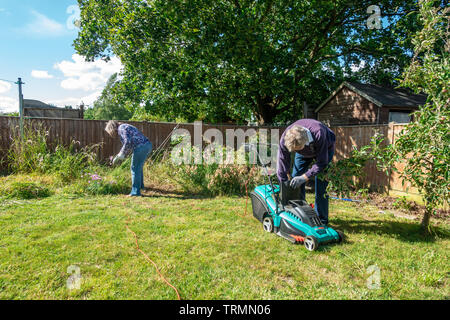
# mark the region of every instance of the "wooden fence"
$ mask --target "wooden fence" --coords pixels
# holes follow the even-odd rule
[[[111,139],[104,130],[107,121],[71,119],[58,119],[42,118],[40,119],[25,119],[25,124],[34,128],[41,126],[48,131],[49,143],[62,143],[67,145],[72,141],[78,141],[81,147],[96,144],[101,144],[97,150],[99,158],[105,160],[119,152],[121,145],[119,140]],[[388,124],[390,125],[350,126],[331,127],[336,135],[336,152],[335,159],[347,158],[354,146],[358,148],[368,144],[376,131],[387,137],[387,143],[393,143],[396,134],[403,129],[403,125]],[[401,181],[396,174],[387,175],[377,170],[374,163],[369,163],[366,167],[366,182],[370,187],[379,189],[405,191],[407,186],[403,186]],[[175,127],[175,123],[133,122],[126,122],[134,125],[146,135],[156,148],[161,145]],[[13,133],[18,131],[19,119],[16,117],[0,117],[0,158],[5,155],[9,147]],[[267,128],[269,140],[271,130],[278,129],[280,138],[286,127],[255,127],[228,125],[212,125],[202,124],[202,135],[209,129],[216,129],[220,131],[225,139],[227,130],[234,130],[241,129],[245,131],[251,129],[258,131]],[[200,129],[193,124],[180,124],[179,128],[188,130],[191,135],[192,143],[194,144],[194,131]],[[415,192],[414,189],[408,192]]]
[[[397,135],[405,128],[405,124],[399,124],[389,123],[391,124],[359,126],[346,126],[330,127],[336,133],[336,152],[335,159],[337,160],[348,157],[351,151],[354,147],[359,148],[369,144],[372,137],[377,133],[382,134],[385,138],[385,144],[393,144]],[[391,172],[390,174],[386,174],[377,170],[376,164],[374,161],[370,161],[365,168],[365,182],[370,188],[386,191],[392,190],[417,194],[418,193],[417,189],[410,187],[412,186],[408,183],[403,184],[399,176],[396,172]],[[395,166],[400,170],[402,169],[402,165],[398,164]]]

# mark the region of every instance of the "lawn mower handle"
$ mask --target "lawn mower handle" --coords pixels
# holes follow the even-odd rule
[[[278,206],[280,202],[279,198],[277,193],[274,192],[275,189],[270,176],[268,170],[266,166],[262,160],[256,146],[253,144],[244,144],[244,151],[246,152],[255,151],[258,157],[260,163],[261,163],[265,170],[266,174],[267,177],[273,193],[275,197],[276,207],[276,212],[278,215]]]

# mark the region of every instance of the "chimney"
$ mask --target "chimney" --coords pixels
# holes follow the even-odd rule
[[[84,103],[83,101],[79,107],[79,117],[80,119],[84,119]]]

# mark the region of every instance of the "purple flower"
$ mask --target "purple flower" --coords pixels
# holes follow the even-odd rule
[[[91,175],[92,182],[93,181],[97,181],[103,179],[99,176],[100,175],[95,174]]]

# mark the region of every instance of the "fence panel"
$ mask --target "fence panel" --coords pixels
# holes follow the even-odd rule
[[[388,125],[379,125],[375,126],[369,125],[367,126],[348,126],[334,127],[330,128],[336,133],[336,153],[335,160],[346,158],[351,154],[353,148],[361,148],[361,147],[369,144],[373,136],[378,133],[386,137],[388,130]],[[374,189],[380,189],[384,191],[387,191],[389,184],[389,179],[388,175],[378,170],[374,161],[370,161],[366,166],[364,172],[365,172],[365,176],[363,180],[368,186]],[[358,179],[362,177],[354,177]],[[388,143],[387,140],[384,144]]]
[[[100,159],[107,160],[120,151],[121,145],[119,139],[113,139],[104,131],[107,121],[95,120],[40,118],[42,119],[25,119],[25,125],[30,124],[34,129],[41,125],[49,131],[49,142],[52,146],[57,143],[69,144],[73,141],[79,141],[81,147],[96,144],[101,144],[97,152]],[[359,148],[369,143],[376,131],[387,137],[387,143],[395,143],[395,137],[405,126],[391,124],[389,125],[343,126],[330,128],[336,133],[336,146],[335,161],[349,156],[354,147]],[[387,175],[377,170],[375,163],[371,162],[365,167],[365,182],[372,187],[403,191],[407,191],[408,185],[403,186],[400,177],[395,173]],[[177,125],[173,123],[139,122],[127,122],[139,128],[149,139],[153,143],[154,149],[159,147]],[[18,130],[19,121],[18,117],[8,117],[0,116],[0,158],[5,157],[11,141],[10,137],[14,130]],[[251,129],[267,129],[268,138],[270,139],[271,130],[278,129],[280,138],[286,127],[254,127],[230,125],[216,125],[202,124],[202,136],[209,129],[218,129],[222,134],[224,143],[226,143],[226,133],[228,129],[236,130],[241,129],[245,131]],[[188,130],[191,136],[191,143],[194,144],[195,124],[180,124],[179,128]],[[413,189],[408,192],[418,192]]]
[[[389,174],[389,188],[392,190],[405,192],[418,194],[418,190],[416,188],[412,187],[410,183],[406,182],[404,184],[400,176],[397,172],[394,171]],[[395,137],[398,136],[405,127],[406,126],[395,124],[388,124],[388,131],[387,135],[390,143],[395,143]],[[396,164],[396,168],[401,171],[405,168],[403,164]]]

